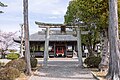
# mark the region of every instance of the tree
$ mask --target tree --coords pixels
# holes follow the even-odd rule
[[[1,2],[0,3],[0,7],[7,7],[7,5],[6,5]],[[3,11],[0,11],[0,13],[3,13]]]
[[[108,8],[109,10],[108,1],[106,0],[85,0],[87,1],[83,0],[74,0],[70,2],[65,16],[65,23],[71,23],[74,18],[74,16],[76,16],[80,18],[81,20],[87,24],[88,28],[84,30],[88,30],[91,32],[87,35],[83,35],[82,40],[83,38],[82,43],[84,43],[86,45],[91,56],[92,55],[93,55],[95,50],[94,49],[97,43],[98,44],[99,42],[103,44],[102,49],[102,59],[100,65],[100,69],[103,66],[108,66],[109,59],[107,58],[109,58],[108,47],[108,15],[109,11]],[[96,24],[94,25],[98,27],[95,29],[91,27],[91,24]],[[119,10],[119,16],[120,14],[120,8]],[[119,24],[120,22],[120,17],[119,19]]]
[[[71,1],[68,7],[68,9],[65,16],[65,23],[71,23],[75,15],[76,16],[80,18],[80,19],[88,25],[89,28],[91,24],[91,23],[95,23],[97,27],[97,31],[103,34],[102,39],[103,40],[104,38],[104,42],[103,43],[105,44],[103,48],[103,51],[105,47],[106,48],[108,48],[107,43],[108,45],[108,21],[109,23],[109,34],[110,50],[110,58],[109,63],[110,61],[109,65],[110,67],[109,66],[109,71],[108,75],[110,79],[111,80],[119,80],[120,73],[119,68],[120,66],[117,64],[120,64],[119,61],[120,59],[118,53],[119,53],[118,48],[118,39],[119,41],[118,33],[117,14],[116,16],[117,12],[118,11],[114,11],[118,9],[115,9],[117,5],[117,0],[113,0],[109,0],[110,6],[109,8],[108,1],[106,0],[89,0],[85,1],[81,0],[74,0],[72,1]],[[105,49],[107,51],[102,53],[105,54],[102,56],[106,55],[108,55],[101,60],[107,61],[106,57],[109,56],[107,53],[108,49]],[[120,26],[120,9],[119,10],[118,8],[119,24]],[[108,13],[110,13],[110,20],[108,20],[108,15],[109,17]],[[118,4],[119,8],[120,8],[120,0],[118,0],[119,1]],[[88,40],[92,41],[93,39],[92,37]],[[114,10],[112,10],[113,8]],[[116,4],[113,4],[114,3]],[[113,14],[114,13],[116,14]],[[103,37],[104,36],[106,37]]]
[[[3,59],[4,57],[5,59],[5,54],[7,54],[8,48],[16,46],[16,45],[13,40],[13,37],[15,37],[16,31],[15,33],[9,32],[7,33],[0,31],[0,51]]]
[[[101,31],[103,31],[104,28],[104,31],[107,31],[108,23],[108,4],[107,0],[106,1],[100,0],[86,0],[88,1],[82,0],[74,0],[70,2],[65,16],[65,23],[68,24],[72,23],[74,19],[75,18],[77,17],[78,18],[85,23],[88,27],[85,29],[82,30],[89,30],[90,32],[84,39],[84,41],[87,41],[83,43],[87,44],[86,45],[90,54],[90,55],[94,55],[93,54],[95,50],[94,50],[97,43],[100,42],[100,33],[102,33],[100,32],[105,33]]]
[[[119,16],[118,20],[119,26],[119,31],[120,29],[120,0],[118,0],[118,18]]]
[[[108,77],[107,75],[108,80],[120,80],[120,69],[119,71],[120,67],[120,54],[118,53],[120,53],[118,45],[119,44],[119,40],[118,27],[118,9],[117,2],[118,4],[117,0],[109,0],[109,37],[110,51],[110,57],[109,66]]]
[[[25,36],[25,58],[27,65],[27,69],[26,67],[27,71],[27,74],[30,75],[31,75],[31,70],[30,59],[30,55],[29,42],[29,29],[28,16],[28,0],[23,0],[24,12],[24,24],[25,32],[24,30],[25,34],[24,32]]]

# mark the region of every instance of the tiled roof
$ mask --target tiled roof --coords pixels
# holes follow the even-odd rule
[[[50,33],[49,38],[50,36],[49,41],[77,41],[77,37],[74,36],[70,34],[64,34],[60,33],[60,30],[59,32],[57,31],[55,32],[51,32],[51,35]],[[36,33],[35,33],[31,35],[30,35],[29,39],[30,37],[30,41],[45,41],[45,32],[38,32]],[[15,39],[15,41],[20,41],[20,37],[19,39]],[[57,34],[54,33],[58,32],[57,33]],[[68,31],[68,33],[69,33],[69,32]]]
[[[48,35],[50,36],[49,41],[77,41],[77,38],[75,36],[71,35],[63,34],[64,35],[58,34],[59,35],[55,34],[57,35],[53,34],[55,35]],[[30,41],[45,41],[45,34],[34,33],[36,34],[32,34],[30,37]]]

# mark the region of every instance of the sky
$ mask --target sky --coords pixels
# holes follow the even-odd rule
[[[30,34],[32,34],[40,30],[42,30],[35,24],[35,20],[36,21],[51,23],[64,23],[64,16],[67,10],[67,6],[68,6],[70,0],[29,0],[29,26]],[[7,7],[0,7],[0,12],[1,10],[5,13],[0,14],[0,30],[4,31],[5,32],[16,32],[16,30],[19,34],[21,29],[20,24],[23,24],[23,0],[0,0],[3,3],[9,6]]]

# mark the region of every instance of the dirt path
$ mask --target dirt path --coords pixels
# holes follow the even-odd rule
[[[48,62],[48,67],[44,68],[45,67],[41,67],[30,79],[31,80],[96,80],[91,73],[89,69],[82,69],[78,67],[78,63],[77,59],[71,59],[65,60],[61,59],[63,60],[58,59],[58,60],[53,59]],[[42,62],[43,61],[39,61],[40,65]]]

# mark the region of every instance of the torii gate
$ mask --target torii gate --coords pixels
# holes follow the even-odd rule
[[[34,22],[41,28],[46,28],[46,38],[45,36],[46,40],[45,38],[45,44],[44,57],[43,66],[46,67],[48,62],[48,54],[49,40],[49,32],[50,28],[59,28],[63,27],[68,28],[77,28],[77,43],[78,51],[78,55],[79,67],[83,67],[82,55],[81,44],[81,32],[80,27],[87,27],[85,26],[73,25],[59,24],[43,23],[41,22]],[[87,31],[85,32],[83,32],[83,34],[87,34],[89,32]],[[75,33],[70,33],[73,34]]]

